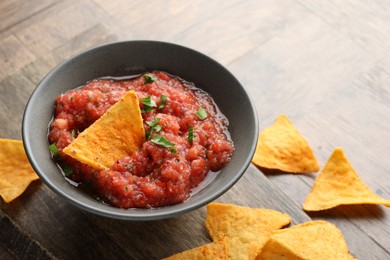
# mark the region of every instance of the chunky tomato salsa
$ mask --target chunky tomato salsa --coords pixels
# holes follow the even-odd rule
[[[65,176],[73,181],[90,187],[95,195],[104,202],[120,208],[142,208],[159,207],[179,203],[189,198],[192,189],[200,184],[210,171],[214,172],[218,171],[228,163],[234,150],[234,146],[228,135],[227,129],[228,121],[219,111],[211,98],[204,92],[199,89],[195,88],[193,84],[163,72],[152,72],[130,79],[121,80],[109,78],[104,78],[93,80],[80,87],[60,95],[56,99],[53,119],[50,124],[48,137],[53,157],[61,168]],[[136,90],[142,114],[146,140],[140,149],[116,161],[109,170],[97,170],[74,159],[63,153],[63,149],[71,143],[83,130],[87,128],[99,118],[128,91]]]

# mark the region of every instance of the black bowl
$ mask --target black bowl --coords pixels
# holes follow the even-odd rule
[[[44,183],[66,200],[79,207],[90,212],[112,218],[131,220],[155,220],[175,216],[198,208],[216,199],[232,187],[244,173],[249,165],[255,149],[258,135],[258,123],[255,107],[242,85],[227,69],[212,59],[194,50],[174,44],[154,41],[129,41],[109,44],[93,48],[79,54],[67,60],[55,68],[41,81],[32,94],[27,104],[24,114],[22,131],[24,146],[28,157],[33,167]],[[90,80],[105,76],[123,76],[137,74],[153,70],[161,70],[180,77],[195,84],[195,86],[204,90],[212,97],[222,112],[229,119],[229,131],[235,146],[235,151],[231,160],[211,182],[203,185],[187,200],[180,204],[152,209],[122,209],[113,207],[100,202],[94,198],[71,184],[64,178],[56,164],[51,158],[47,136],[49,123],[53,115],[53,110],[55,99],[58,95],[83,84]]]

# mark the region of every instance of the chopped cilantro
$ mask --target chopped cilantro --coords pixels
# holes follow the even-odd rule
[[[154,75],[148,74],[144,74],[144,84],[146,84],[151,83],[156,81],[157,79]]]
[[[148,112],[152,111],[152,108],[156,107],[156,105],[155,101],[151,99],[151,96],[147,96],[149,97],[142,98],[141,101],[144,106],[144,109],[142,109],[146,112]]]
[[[159,126],[158,123],[160,120],[160,118],[156,118],[151,122],[146,122],[150,127],[154,127]]]
[[[76,130],[74,129],[72,129],[71,133],[71,137],[74,138],[75,138],[76,134]]]
[[[171,142],[164,137],[159,135],[154,135],[152,139],[150,140],[154,143],[159,145],[163,147],[170,148],[174,146],[175,144]]]
[[[72,167],[68,166],[64,166],[62,169],[65,176],[68,176],[72,174],[73,172],[73,171]]]
[[[49,144],[49,149],[51,152],[53,157],[55,157],[55,158],[59,156],[59,152],[57,148],[55,143],[54,143],[50,145]]]
[[[160,118],[156,118],[151,122],[145,122],[150,126],[150,130],[149,131],[145,133],[147,141],[148,140],[149,140],[153,132],[157,132],[161,131],[162,128],[160,124],[159,126],[158,123],[160,120]]]
[[[158,105],[158,109],[162,109],[165,105],[167,100],[167,97],[166,96],[162,94],[161,97],[161,102],[159,106]]]
[[[199,119],[204,120],[206,117],[207,119],[207,114],[203,107],[199,107],[198,111],[196,112],[196,116],[197,115]]]
[[[188,136],[188,140],[191,145],[193,145],[193,138],[195,137],[194,134],[193,126],[191,124],[189,127]]]

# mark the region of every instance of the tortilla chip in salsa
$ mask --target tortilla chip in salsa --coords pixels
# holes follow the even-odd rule
[[[265,129],[260,133],[255,154],[252,161],[255,165],[269,169],[273,169],[295,173],[310,173],[319,171],[320,165],[308,143],[298,131],[288,118],[284,115],[280,115],[275,121],[273,125]]]
[[[390,200],[383,199],[377,195],[361,180],[356,172],[347,159],[342,149],[340,148],[336,148],[328,160],[326,164],[318,176],[311,190],[303,204],[303,209],[307,211],[316,211],[329,209],[340,205],[355,204],[382,204],[390,208]]]
[[[115,104],[104,114],[90,126],[77,136],[77,138],[69,145],[63,149],[63,152],[77,160],[94,168],[100,170],[108,169],[119,159],[139,149],[145,141],[145,133],[138,98],[135,91],[129,91]]]
[[[38,175],[34,171],[29,162],[25,153],[22,141],[18,140],[0,139],[0,195],[6,203],[10,202],[21,195],[27,188],[32,181],[39,179]]]

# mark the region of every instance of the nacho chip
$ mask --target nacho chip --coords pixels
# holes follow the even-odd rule
[[[219,239],[214,242],[203,245],[174,255],[167,258],[162,259],[165,260],[185,260],[189,259],[194,260],[198,259],[199,260],[226,260],[227,258],[227,247],[226,240],[224,237],[220,237]]]
[[[263,248],[256,260],[263,260],[286,259],[296,260],[309,259],[323,260],[334,259],[356,259],[349,254],[348,247],[339,229],[334,225],[325,221],[312,221],[294,226],[290,228],[274,231],[269,240]]]
[[[141,147],[145,140],[145,135],[141,113],[137,96],[134,91],[129,91],[115,104],[111,108],[89,127],[79,134],[77,138],[69,145],[63,149],[64,153],[91,167],[102,170],[107,169],[113,165],[117,160],[133,152]]]
[[[26,189],[32,181],[39,179],[38,175],[34,171],[29,162],[25,153],[22,141],[16,140],[0,139],[0,195],[6,203],[10,202],[22,194]]]
[[[307,211],[316,211],[328,209],[341,205],[354,204],[382,204],[390,208],[390,200],[383,199],[370,190],[370,189],[360,178],[347,159],[342,149],[337,147],[318,176],[311,190],[303,204],[303,209]]]
[[[268,240],[272,232],[290,223],[292,219],[287,215],[273,210],[238,206],[229,204],[214,203],[210,203],[207,207],[206,227],[211,237],[214,241],[222,236],[226,236],[228,252],[228,259],[248,259],[248,255],[257,256],[262,247]]]
[[[297,130],[287,117],[284,115],[280,115],[275,121],[273,125],[265,129],[260,133],[255,154],[252,160],[253,163],[258,166],[270,169],[275,169],[287,172],[298,173],[306,173],[317,172],[319,169],[319,163],[308,143]]]

